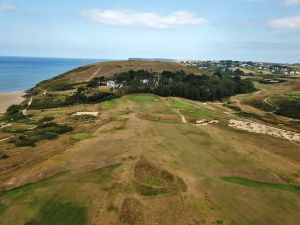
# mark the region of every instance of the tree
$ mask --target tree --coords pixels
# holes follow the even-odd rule
[[[75,103],[77,104],[85,101],[87,97],[86,97],[85,93],[86,95],[86,89],[83,87],[78,87],[76,92],[66,100],[71,103]]]

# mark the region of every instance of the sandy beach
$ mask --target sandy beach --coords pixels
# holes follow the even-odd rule
[[[14,104],[18,104],[22,102],[25,99],[22,96],[25,94],[24,91],[16,91],[12,92],[0,93],[0,114],[5,112],[8,107]]]

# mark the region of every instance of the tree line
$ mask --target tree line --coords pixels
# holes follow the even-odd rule
[[[113,80],[117,83],[122,83],[122,87],[118,91],[124,94],[131,93],[139,93],[137,92],[151,93],[166,97],[169,96],[183,97],[188,99],[204,101],[208,101],[219,100],[223,98],[238,94],[251,92],[255,90],[253,83],[248,79],[241,79],[240,76],[223,76],[220,74],[216,74],[213,76],[187,74],[182,71],[175,72],[165,71],[161,73],[155,73],[142,70],[138,71],[132,71],[115,74]]]

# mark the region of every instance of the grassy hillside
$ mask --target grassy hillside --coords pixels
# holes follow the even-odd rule
[[[138,71],[139,70],[144,70],[150,72],[155,72],[160,73],[164,71],[170,71],[172,72],[183,71],[188,74],[203,74],[200,70],[193,68],[184,66],[180,64],[176,63],[157,61],[113,61],[111,62],[103,62],[89,65],[78,68],[66,73],[56,77],[50,80],[53,81],[63,83],[76,83],[85,82],[90,80],[95,77],[100,77],[102,76],[107,77],[111,77],[115,74],[124,72],[128,72],[130,70]]]
[[[125,94],[116,96],[104,87],[89,88],[88,92],[84,89],[94,67],[98,67],[96,76],[109,75],[101,69],[128,73],[128,64],[134,65],[137,70],[144,65],[149,69],[172,70],[177,71],[183,68],[190,70],[177,64],[157,62],[133,62],[128,61],[118,63],[102,63],[77,69],[66,74],[40,84],[34,91],[35,95],[18,106],[12,106],[0,121],[0,224],[7,225],[149,225],[157,224],[170,225],[212,225],[216,224],[233,225],[294,225],[300,222],[300,137],[299,120],[282,117],[264,111],[251,105],[254,99],[260,103],[267,98],[275,105],[275,96],[291,99],[299,100],[298,80],[294,80],[274,86],[256,83],[257,92],[235,96],[220,102],[200,102],[172,96],[165,97],[143,93]],[[214,81],[223,79],[214,77]],[[65,100],[71,98],[72,102]]]

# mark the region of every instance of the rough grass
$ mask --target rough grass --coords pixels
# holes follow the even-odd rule
[[[111,204],[107,207],[107,211],[112,212],[117,212],[115,213],[119,212],[119,211],[118,207],[112,204]]]
[[[25,130],[20,130],[15,133],[19,134],[18,138],[11,141],[11,143],[14,143],[17,147],[34,146],[35,146],[37,142],[44,140],[52,140],[56,139],[59,135],[64,134],[73,130],[73,128],[69,126],[65,125],[61,125],[52,122],[48,123],[40,124],[38,126],[33,129]]]
[[[74,140],[79,141],[89,138],[91,136],[87,133],[78,133],[73,135],[70,137]]]
[[[295,92],[297,91],[293,92],[285,93],[284,95],[291,98],[300,99],[300,91]]]
[[[300,194],[300,186],[291,184],[281,184],[273,183],[263,182],[252,180],[246,178],[238,177],[222,177],[222,180],[226,182],[249,187],[263,188],[270,189],[275,189],[280,190],[293,192],[299,194]]]
[[[116,169],[120,167],[123,164],[116,164],[112,165],[102,168],[92,171],[89,175],[93,181],[95,179],[96,182],[99,183],[103,183],[108,181],[111,180],[112,176],[112,172]]]
[[[97,120],[97,116],[91,115],[76,115],[71,118],[78,121],[87,122],[95,122],[93,121]]]
[[[46,205],[40,209],[39,213],[36,218],[33,219],[25,223],[25,225],[85,225],[87,221],[86,208],[77,205],[71,202],[64,202],[56,201],[50,200],[52,201],[48,201]]]
[[[154,196],[164,194],[168,194],[181,192],[186,190],[186,185],[182,179],[162,169],[155,167],[145,160],[143,159],[136,164],[135,169],[135,185],[136,191],[140,194],[144,196]]]
[[[162,186],[163,184],[163,183],[160,179],[156,178],[151,178],[147,181],[147,185],[148,184],[152,186]]]
[[[268,112],[272,112],[272,111],[276,110],[276,108],[271,106],[271,105],[266,104],[263,99],[252,99],[248,100],[245,100],[243,103],[254,107],[261,110]]]

